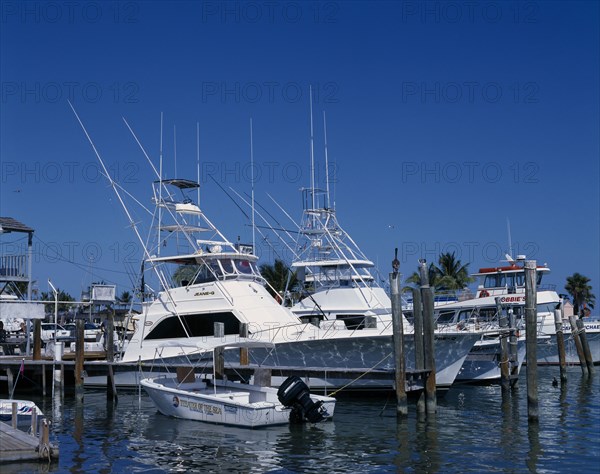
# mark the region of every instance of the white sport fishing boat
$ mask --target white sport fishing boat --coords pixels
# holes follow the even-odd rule
[[[519,255],[515,261],[510,255],[506,255],[508,265],[481,269],[472,275],[479,280],[477,291],[474,298],[465,299],[457,298],[453,301],[445,301],[436,303],[436,314],[438,318],[438,324],[449,324],[463,325],[471,323],[488,323],[497,324],[497,299],[502,308],[514,318],[516,324],[524,328],[525,284],[525,276],[523,264],[527,257]],[[560,307],[562,300],[552,285],[542,284],[543,277],[551,271],[546,264],[536,268],[538,341],[537,352],[538,365],[558,364],[558,353],[554,317],[554,310]],[[498,366],[499,355],[484,351],[478,351],[478,343],[467,358],[464,369],[468,370],[467,366],[482,370],[486,364],[490,369],[488,376],[493,376],[494,365]],[[586,332],[594,363],[600,363],[600,324],[585,320]],[[569,321],[563,320],[563,332],[565,337],[567,361],[570,364],[578,364],[579,360],[574,346]],[[517,363],[523,364],[525,354],[519,341],[518,358]],[[461,380],[463,374],[459,374],[457,380]],[[521,340],[524,334],[521,330]]]
[[[217,229],[193,200],[191,193],[200,190],[197,182],[181,179],[162,179],[152,164],[158,178],[153,184],[153,199],[155,208],[147,235],[156,235],[152,244],[142,237],[141,223],[134,220],[118,186],[110,177],[99,154],[96,154],[126,213],[144,252],[142,279],[142,312],[139,316],[135,331],[120,359],[125,363],[151,362],[157,348],[166,341],[173,341],[185,346],[194,345],[196,349],[167,348],[163,354],[164,360],[175,364],[185,357],[200,358],[217,345],[239,342],[241,328],[246,327],[250,340],[274,343],[275,349],[256,349],[256,356],[262,365],[342,371],[346,369],[393,369],[392,327],[388,325],[358,330],[341,327],[334,321],[319,327],[303,322],[287,308],[278,304],[265,288],[266,281],[259,273],[252,247],[232,243]],[[448,388],[477,337],[457,332],[443,336],[438,345],[440,357],[436,360],[440,374],[449,373],[447,377],[438,377],[439,388]],[[327,380],[311,380],[311,389],[338,387],[347,383],[347,379],[331,378]],[[154,291],[149,285],[148,269],[157,281]],[[235,359],[240,351],[226,350],[226,359]],[[363,379],[361,383],[368,388],[378,382]],[[223,328],[222,333],[214,331],[216,322]],[[388,380],[383,388],[391,388],[392,381]],[[407,353],[411,351],[412,343],[408,342]]]
[[[210,378],[203,374],[196,374],[192,368],[180,375],[165,375],[141,380],[141,384],[162,414],[179,418],[249,428],[306,422],[315,423],[331,419],[334,413],[336,400],[332,397],[310,394],[307,385],[296,376],[290,377],[283,382],[279,389],[217,379],[214,368]],[[227,345],[227,347],[259,347],[265,344],[247,343]]]

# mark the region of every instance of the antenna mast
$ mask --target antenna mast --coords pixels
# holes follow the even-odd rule
[[[508,238],[509,250],[509,254],[512,258],[513,254],[512,243],[511,234],[510,221],[508,217],[507,218],[507,224]]]
[[[199,142],[199,122],[197,122],[197,179],[198,183],[197,194],[197,204],[199,208],[200,206],[200,163]]]
[[[176,178],[178,177],[177,172],[177,162],[176,139],[176,128],[175,124],[173,128],[174,148],[174,177]]]
[[[310,152],[311,164],[310,168],[311,178],[311,186],[312,208],[313,210],[316,209],[315,200],[315,181],[314,158],[314,144],[313,125],[312,88],[312,84],[309,88],[310,108]]]
[[[252,240],[253,252],[256,256],[255,239],[255,205],[254,174],[255,170],[254,170],[253,147],[253,129],[252,118],[250,118],[250,148],[251,170],[251,192],[252,224]]]
[[[159,188],[159,203],[158,210],[157,241],[157,247],[156,251],[158,256],[160,256],[161,242],[161,234],[162,212],[162,186],[163,168],[162,170],[163,162],[163,112],[161,112],[160,125],[160,138],[159,161],[159,181],[161,181]]]
[[[326,203],[327,209],[330,209],[330,195],[329,178],[328,157],[327,136],[326,119],[326,115],[324,110],[323,113],[324,134],[325,150],[325,165],[326,187],[326,194],[327,198]]]

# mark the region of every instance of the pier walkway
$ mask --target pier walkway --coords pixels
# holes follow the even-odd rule
[[[58,457],[58,448],[50,444],[48,440],[47,425],[44,425],[38,438],[15,428],[4,422],[0,422],[0,463],[24,461],[50,461]]]

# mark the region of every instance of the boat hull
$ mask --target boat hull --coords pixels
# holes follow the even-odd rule
[[[499,381],[501,377],[501,371],[500,367],[501,357],[501,349],[499,340],[492,341],[478,341],[468,355],[455,381],[463,383],[467,382],[478,383],[494,383]],[[516,374],[518,374],[526,356],[526,346],[524,338],[517,341],[517,349]]]
[[[537,352],[537,359],[538,365],[559,365],[557,338],[556,334],[552,334],[548,337],[538,339]],[[586,337],[594,365],[600,365],[600,330],[586,330]],[[564,331],[565,355],[566,364],[571,365],[579,365],[580,363],[574,340],[570,332]]]
[[[289,424],[291,409],[283,406],[277,399],[277,391],[271,388],[229,383],[219,383],[214,391],[204,384],[196,382],[179,384],[176,388],[171,377],[161,377],[154,379],[145,379],[140,382],[161,413],[168,416],[217,424],[221,424],[249,428]],[[335,398],[311,395],[312,401],[323,400],[329,419],[333,414],[335,407]]]

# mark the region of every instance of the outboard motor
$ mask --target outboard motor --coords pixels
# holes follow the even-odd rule
[[[293,408],[290,417],[290,423],[302,423],[305,419],[312,423],[316,423],[324,420],[327,413],[323,406],[323,401],[314,402],[310,397],[310,393],[307,385],[298,376],[292,376],[287,378],[279,388],[277,393],[280,403],[288,408]]]

